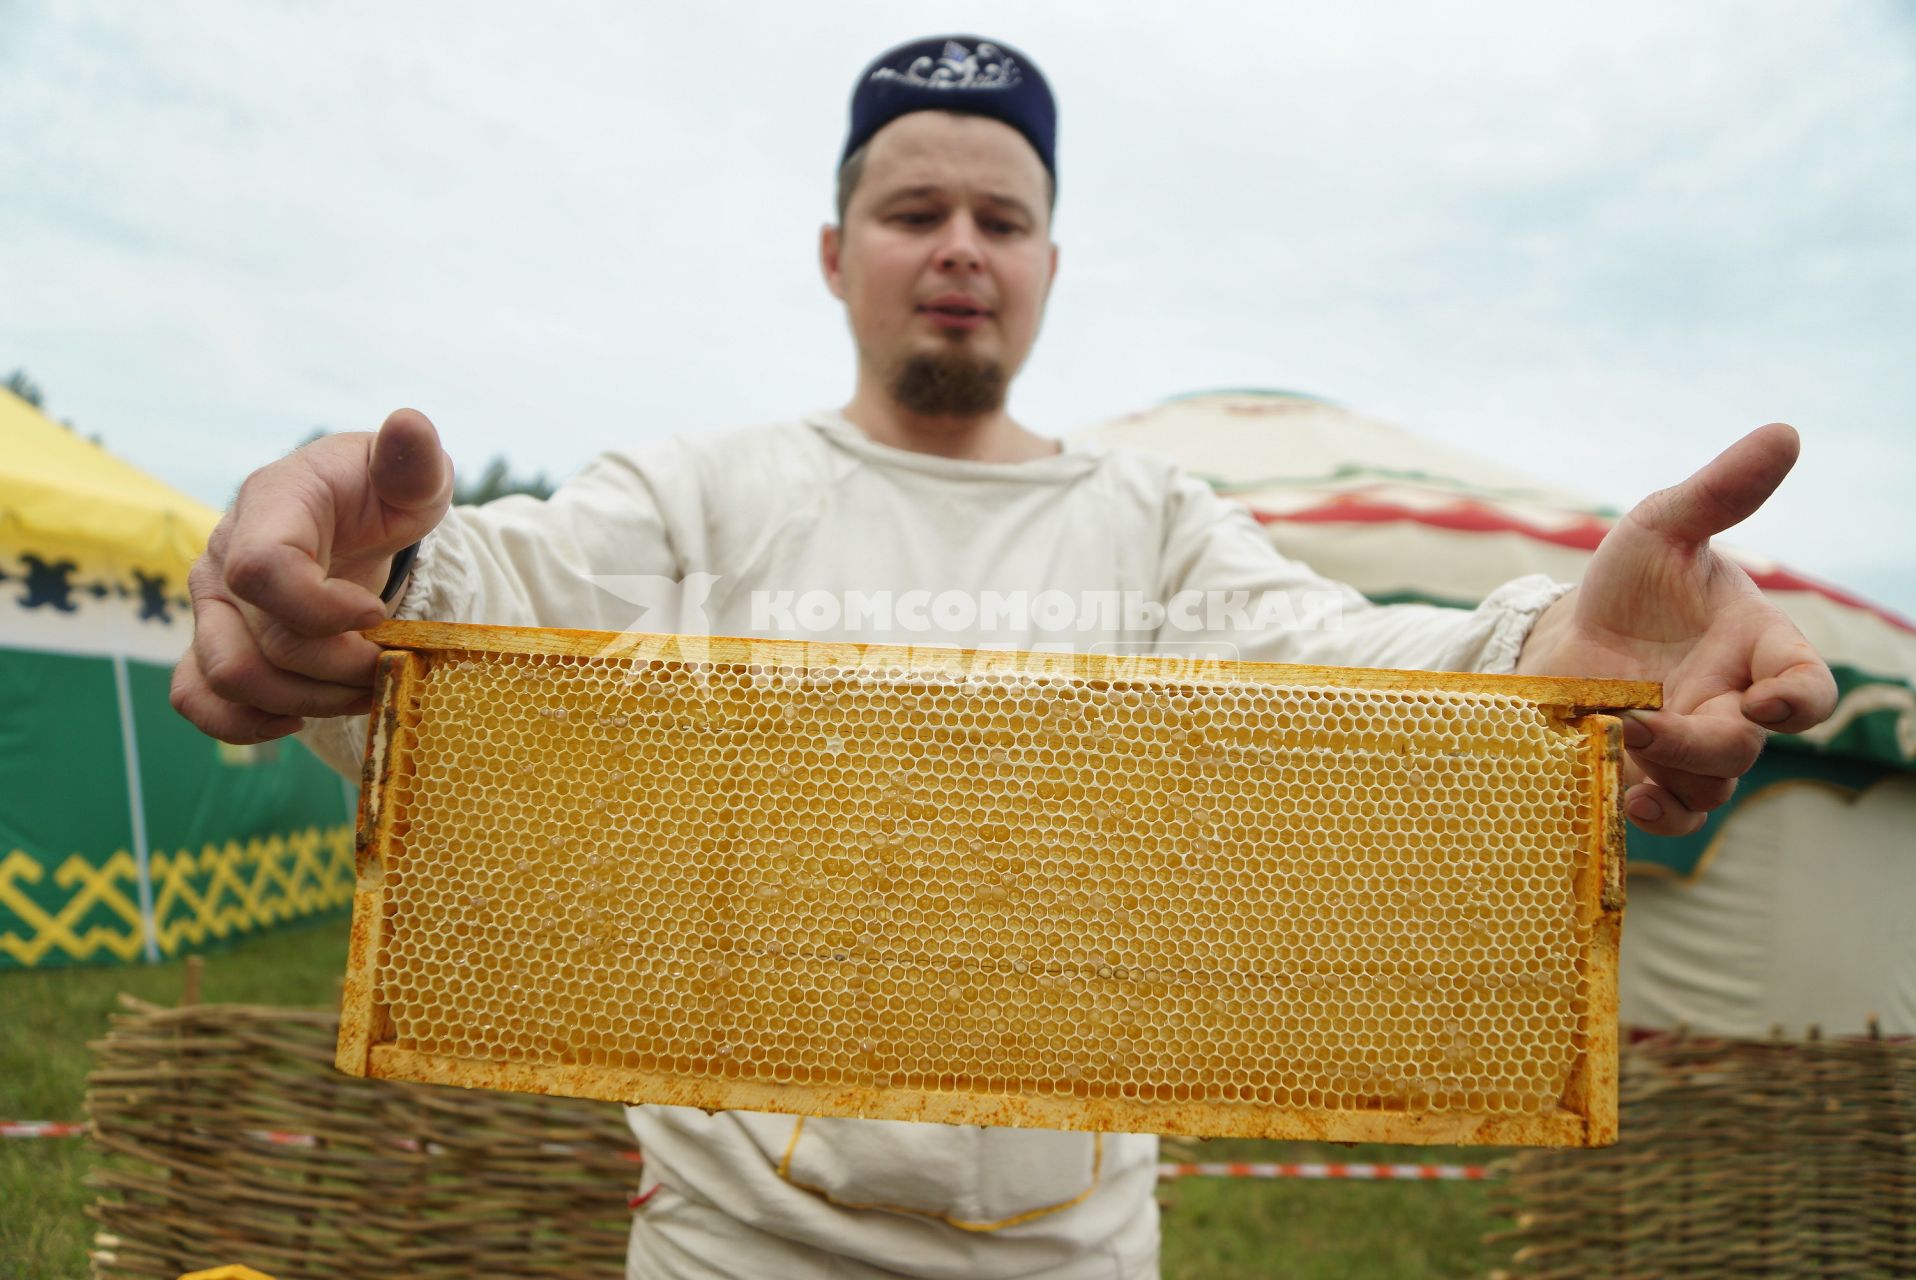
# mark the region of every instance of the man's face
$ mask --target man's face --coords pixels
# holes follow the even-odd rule
[[[994,119],[923,110],[902,117],[878,131],[868,146],[864,170],[847,208],[842,228],[826,228],[820,249],[831,291],[845,302],[862,364],[893,388],[908,367],[966,371],[994,371],[1001,386],[1019,371],[1035,341],[1056,263],[1056,248],[1049,242],[1048,175],[1034,150],[1016,130]]]

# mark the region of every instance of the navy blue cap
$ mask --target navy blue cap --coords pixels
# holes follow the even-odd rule
[[[1007,45],[967,34],[927,38],[903,44],[879,56],[861,74],[851,98],[850,127],[840,164],[887,124],[905,114],[923,110],[941,110],[992,117],[1019,131],[1031,144],[1055,181],[1056,106],[1047,83],[1033,62]]]

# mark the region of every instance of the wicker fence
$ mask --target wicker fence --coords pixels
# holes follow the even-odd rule
[[[98,1174],[96,1277],[165,1280],[217,1263],[244,1262],[283,1280],[348,1276],[620,1278],[637,1156],[618,1109],[606,1104],[367,1081],[333,1071],[334,1015],[294,1009],[197,1004],[175,1009],[132,1003],[98,1045],[87,1098],[97,1144],[113,1155]],[[1509,1280],[1630,1280],[1653,1277],[1916,1277],[1916,1042],[1905,1040],[1738,1041],[1673,1036],[1628,1046],[1622,1055],[1622,1143],[1599,1151],[1530,1152],[1509,1162],[1496,1196],[1518,1228],[1491,1239]]]
[[[1875,1039],[1749,1041],[1673,1036],[1633,1044],[1622,1055],[1620,1144],[1596,1151],[1532,1152],[1510,1161],[1496,1197],[1518,1229],[1491,1239],[1511,1250],[1508,1280],[1627,1280],[1655,1278],[1916,1277],[1916,1042]]]
[[[621,1278],[630,1216],[626,1198],[639,1179],[636,1152],[618,1107],[600,1103],[383,1083],[346,1077],[332,1069],[336,1017],[328,1012],[200,1004],[174,1009],[131,1003],[98,1045],[86,1098],[96,1144],[112,1155],[97,1175],[95,1277],[166,1280],[215,1264],[246,1263],[281,1280],[337,1280],[344,1276],[442,1278]]]

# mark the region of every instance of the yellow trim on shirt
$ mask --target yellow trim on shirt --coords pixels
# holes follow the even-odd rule
[[[796,1120],[791,1137],[776,1169],[777,1175],[794,1187],[818,1196],[837,1207],[854,1210],[881,1210],[931,1218],[961,1230],[976,1232],[989,1232],[1016,1225],[1069,1208],[1085,1200],[1098,1186],[1101,1175],[1103,1133],[1094,1134],[1094,1159],[1090,1182],[1083,1191],[1071,1199],[994,1221],[980,1222],[964,1220],[926,1210],[881,1203],[856,1203],[839,1200],[825,1189],[795,1180],[789,1172],[793,1157],[805,1124],[805,1117]]]

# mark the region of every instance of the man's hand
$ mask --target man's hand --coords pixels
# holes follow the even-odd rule
[[[1709,547],[1709,538],[1752,515],[1779,485],[1797,459],[1799,438],[1790,426],[1772,423],[1746,436],[1680,485],[1649,495],[1609,531],[1586,570],[1581,587],[1545,611],[1525,647],[1517,669],[1525,673],[1660,680],[1664,685],[1664,710],[1630,713],[1625,721],[1625,812],[1639,827],[1656,834],[1686,835],[1702,826],[1705,812],[1724,804],[1760,752],[1769,731],[1800,732],[1828,718],[1837,700],[1833,675],[1793,624],[1764,598],[1745,572]]]
[[[355,632],[387,617],[379,596],[397,552],[418,541],[439,522],[450,504],[454,472],[431,423],[419,412],[402,409],[391,414],[378,432],[331,435],[249,475],[188,577],[196,621],[192,647],[174,671],[172,706],[210,736],[241,745],[278,738],[299,730],[305,718],[367,712],[377,647]]]

